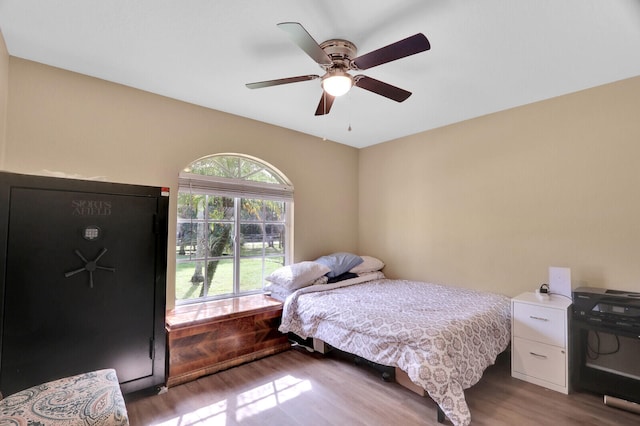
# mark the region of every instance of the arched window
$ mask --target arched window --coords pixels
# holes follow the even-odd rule
[[[293,201],[293,186],[281,172],[256,158],[238,154],[218,154],[199,159],[191,163],[179,176],[176,251],[176,304],[181,304],[262,292],[265,277],[277,268],[290,263],[292,242],[291,238]]]

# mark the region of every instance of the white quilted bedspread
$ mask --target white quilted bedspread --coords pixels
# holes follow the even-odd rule
[[[341,350],[360,356],[373,362],[402,369],[414,383],[424,388],[455,425],[469,425],[471,418],[463,391],[479,381],[486,367],[493,364],[498,354],[506,349],[510,341],[510,300],[505,296],[467,289],[403,280],[380,279],[364,283],[340,287],[340,283],[301,289],[286,299],[280,331],[294,333],[304,338],[312,337],[317,338]]]

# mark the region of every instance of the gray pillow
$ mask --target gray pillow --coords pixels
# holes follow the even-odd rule
[[[348,271],[364,261],[361,257],[354,254],[343,252],[339,252],[324,256],[323,256],[315,260],[315,262],[326,266],[331,269],[326,275],[330,278],[336,277]]]

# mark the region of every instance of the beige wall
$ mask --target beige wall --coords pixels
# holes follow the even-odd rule
[[[640,76],[605,86],[498,113],[360,150],[359,181],[360,195],[359,244],[360,252],[380,256],[387,264],[385,271],[389,276],[410,278],[497,291],[511,296],[535,288],[548,280],[548,266],[570,266],[573,287],[582,285],[640,291]]]
[[[9,76],[8,78],[9,62],[9,57],[1,30],[0,32],[0,169],[3,169],[6,132],[7,106]]]
[[[175,196],[178,171],[192,160],[216,152],[237,152],[256,156],[274,165],[291,179],[295,187],[295,261],[309,259],[332,251],[345,250],[378,256],[387,263],[385,271],[389,276],[411,278],[496,291],[509,295],[532,289],[546,281],[548,266],[570,266],[574,286],[587,285],[640,291],[640,264],[635,257],[640,251],[640,173],[636,172],[640,149],[640,77],[491,115],[359,150],[250,120],[199,107],[111,83],[8,56],[0,50],[0,89],[9,85],[6,115],[0,111],[0,136],[6,132],[4,170],[33,174],[44,169],[88,176],[106,176],[109,181],[170,186]],[[168,296],[172,305],[174,260],[170,250]],[[174,236],[175,199],[172,195],[170,236]]]
[[[333,251],[355,251],[357,247],[357,184],[358,150],[285,129],[173,100],[134,89],[16,58],[9,57],[10,70],[5,170],[23,173],[38,173],[43,170],[58,171],[85,177],[105,176],[109,181],[171,187],[170,246],[175,242],[175,209],[178,172],[193,160],[213,153],[234,152],[255,156],[273,165],[290,179],[295,189],[295,261],[308,260]],[[173,306],[175,263],[175,253],[170,249],[168,275],[168,305]]]

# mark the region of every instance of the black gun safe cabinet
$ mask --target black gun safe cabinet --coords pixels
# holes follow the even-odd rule
[[[0,391],[6,395],[46,381],[103,368],[115,368],[124,393],[161,386],[165,381],[165,320],[168,190],[154,187],[25,175],[0,172]]]

